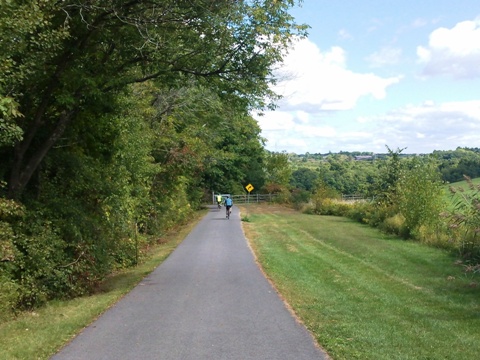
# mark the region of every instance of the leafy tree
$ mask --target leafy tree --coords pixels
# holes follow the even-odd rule
[[[71,296],[88,292],[96,282],[116,267],[135,264],[137,252],[136,236],[138,228],[141,241],[148,241],[145,235],[159,234],[185,218],[201,201],[204,191],[220,187],[235,192],[251,181],[257,189],[263,186],[263,142],[257,122],[248,115],[250,110],[270,106],[277,98],[268,85],[275,82],[272,72],[289,43],[304,33],[305,27],[296,25],[287,11],[295,2],[267,0],[250,2],[223,0],[124,2],[110,0],[49,2],[28,0],[20,2],[0,0],[0,71],[0,157],[0,181],[8,179],[7,188],[1,187],[0,205],[8,209],[23,203],[25,216],[2,218],[0,223],[2,290],[19,295],[18,302],[32,307],[51,297]]]
[[[292,172],[292,177],[290,183],[293,187],[304,190],[311,191],[314,189],[316,181],[318,177],[318,173],[313,170],[306,168],[300,168]]]
[[[439,161],[439,167],[444,181],[451,183],[463,180],[464,176],[467,176],[473,178],[480,176],[480,155],[476,149],[462,148],[457,148],[456,150],[444,151],[435,151],[432,153]]]
[[[383,204],[387,206],[394,205],[397,201],[397,194],[398,192],[397,183],[400,176],[401,166],[401,159],[400,154],[404,149],[399,149],[398,147],[396,151],[391,150],[388,146],[386,146],[389,153],[389,156],[386,162],[382,162],[379,170],[380,174],[378,181],[376,185],[376,189],[379,201]]]
[[[285,191],[289,185],[292,173],[292,168],[290,163],[288,154],[285,152],[268,152],[267,150],[265,160],[265,167],[266,181],[265,190],[270,193],[273,193]]]
[[[430,158],[412,158],[408,162],[404,163],[400,172],[397,187],[399,210],[405,220],[405,227],[407,230],[406,237],[416,236],[421,226],[426,226],[434,224],[438,219],[443,207],[443,201],[442,186],[438,169],[438,164],[434,159]]]
[[[22,128],[24,139],[16,144],[13,153],[7,149],[2,153],[10,159],[4,172],[9,173],[9,197],[19,198],[46,155],[64,134],[66,129],[94,109],[98,112],[114,111],[114,99],[129,84],[159,79],[166,83],[196,77],[238,108],[261,108],[277,97],[268,86],[275,81],[272,75],[273,65],[281,60],[283,52],[296,35],[303,35],[306,27],[296,25],[288,11],[295,2],[269,0],[249,2],[224,0],[220,1],[200,0],[192,2],[167,0],[123,2],[120,6],[113,0],[86,2],[75,0],[67,0],[62,2],[34,1],[16,2],[4,1],[0,15],[0,34],[2,49],[9,49],[0,59],[0,66],[5,69],[0,90],[0,100],[12,98],[16,110],[24,116],[9,120],[10,129]]]

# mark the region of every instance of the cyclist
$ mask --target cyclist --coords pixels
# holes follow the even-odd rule
[[[225,200],[224,202],[226,209],[226,218],[229,218],[229,216],[231,212],[231,208],[233,204],[233,200],[227,195]]]
[[[216,199],[219,210],[221,207],[222,200],[222,196],[219,194],[217,194]]]

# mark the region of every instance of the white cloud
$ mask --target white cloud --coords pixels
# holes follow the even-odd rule
[[[480,142],[480,100],[475,101],[436,103],[429,102],[416,106],[407,106],[378,117],[369,119],[371,123],[376,124],[374,137],[388,139],[387,146],[403,148],[407,147],[408,151],[429,153],[435,150],[441,150],[454,149],[459,146],[471,147]]]
[[[295,47],[286,57],[279,78],[284,78],[274,90],[285,97],[282,105],[287,108],[308,109],[308,112],[315,112],[352,109],[360,97],[367,96],[372,96],[377,99],[383,99],[386,95],[386,88],[399,82],[401,77],[382,78],[373,74],[366,74],[354,73],[346,68],[346,53],[341,47],[332,47],[327,51],[323,52],[312,42],[307,39],[303,39],[296,43]]]
[[[399,63],[403,51],[399,48],[387,47],[381,48],[381,50],[370,55],[365,59],[369,62],[371,67],[376,68],[382,67],[386,65],[394,65]]]
[[[456,78],[474,78],[480,76],[480,68],[478,65],[480,62],[480,18],[473,21],[466,21],[460,22],[450,29],[444,28],[439,28],[432,32],[429,37],[429,42],[427,46],[421,46],[417,47],[417,54],[419,61],[425,65],[424,70],[424,75],[430,76],[441,75],[450,75]]]
[[[341,29],[338,33],[339,38],[345,40],[349,40],[353,39],[353,36],[345,29]]]
[[[262,130],[271,132],[274,131],[279,131],[291,128],[295,126],[294,120],[294,115],[288,112],[276,111],[269,111],[264,113],[264,115],[256,118]]]
[[[310,114],[309,125],[295,123],[293,114],[291,123],[284,128],[274,131],[264,130],[264,135],[270,140],[267,144],[268,149],[278,151],[284,150],[298,153],[317,152],[325,153],[329,151],[361,151],[386,152],[386,144],[392,149],[401,148],[406,148],[405,153],[430,153],[435,150],[452,150],[458,147],[472,147],[480,143],[480,100],[473,101],[436,103],[432,101],[426,101],[418,105],[408,105],[381,115],[359,117],[356,123],[351,123],[347,126],[347,130],[341,130],[335,126],[323,124]],[[280,119],[284,116],[279,111]],[[275,121],[275,115],[270,120]]]
[[[348,68],[347,62],[348,54],[343,48],[337,46],[324,51],[308,40],[300,40],[285,59],[282,69],[283,79],[274,90],[285,96],[276,111],[267,113],[258,120],[264,137],[268,139],[267,150],[299,152],[364,151],[385,152],[387,144],[391,149],[407,148],[406,152],[429,153],[435,150],[449,150],[461,146],[472,147],[480,142],[480,100],[447,102],[434,101],[435,91],[431,91],[432,100],[423,98],[425,91],[407,90],[406,99],[416,105],[399,105],[402,100],[401,92],[392,100],[396,108],[390,111],[386,110],[386,95],[389,87],[400,82],[401,76],[384,78],[372,73],[357,73]],[[480,45],[480,38],[477,45],[454,45],[453,38],[436,39],[437,34],[433,31],[429,47],[421,47],[417,50],[428,70],[432,71],[442,57],[447,60],[446,54],[463,60],[470,59]],[[401,51],[393,48],[386,48],[373,55],[370,60],[394,63],[401,55]],[[453,37],[458,30],[470,39],[478,32],[479,24],[445,30]],[[410,82],[403,82],[396,90],[405,91],[405,86],[410,86]],[[358,106],[360,98],[368,98]],[[456,98],[462,98],[457,91]],[[467,96],[474,99],[469,91]],[[464,67],[469,62],[461,62]],[[419,100],[413,100],[417,94]]]
[[[329,126],[319,126],[311,125],[309,126],[301,125],[296,127],[293,129],[298,135],[298,133],[302,135],[302,137],[307,138],[331,138],[336,136],[337,134],[336,130],[333,127]]]

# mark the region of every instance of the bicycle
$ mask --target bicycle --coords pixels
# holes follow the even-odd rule
[[[229,219],[231,212],[231,207],[233,206],[233,202],[231,198],[228,196],[227,195],[224,203],[226,208],[226,218]]]

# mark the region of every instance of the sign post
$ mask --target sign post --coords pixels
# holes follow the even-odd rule
[[[250,183],[245,187],[248,192],[248,198],[247,203],[249,203],[249,198],[250,192],[254,189],[253,185],[251,185]]]

